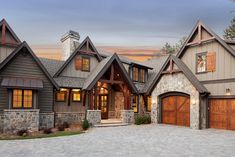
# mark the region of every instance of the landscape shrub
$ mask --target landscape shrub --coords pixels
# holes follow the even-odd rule
[[[151,119],[150,115],[146,114],[144,115],[137,115],[135,118],[135,124],[137,125],[146,124],[150,124],[151,123]]]
[[[58,127],[58,131],[64,131],[65,130],[64,125],[61,125],[61,123]]]
[[[43,132],[45,134],[51,134],[52,132],[52,128],[46,128],[48,129],[44,129]]]
[[[28,130],[26,129],[22,129],[18,131],[17,130],[17,135],[20,136],[27,136],[28,132]]]
[[[90,126],[90,125],[87,119],[84,119],[83,124],[82,122],[82,126],[83,130],[87,130]]]

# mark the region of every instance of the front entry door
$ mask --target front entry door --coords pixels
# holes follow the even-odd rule
[[[108,119],[108,95],[99,95],[99,108],[101,111],[101,119]]]

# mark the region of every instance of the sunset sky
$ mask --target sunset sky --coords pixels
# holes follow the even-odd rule
[[[229,24],[235,13],[235,3],[230,0],[45,0],[3,1],[1,0],[0,11],[0,17],[6,19],[21,40],[25,40],[31,45],[38,45],[44,48],[59,44],[59,40],[64,33],[71,29],[80,33],[82,39],[89,35],[93,42],[98,46],[148,47],[159,48],[166,42],[174,43],[184,36],[188,34],[199,18],[221,36],[223,31]]]

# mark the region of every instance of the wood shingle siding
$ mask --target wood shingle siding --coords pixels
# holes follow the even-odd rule
[[[2,68],[0,73],[1,81],[3,77],[19,77],[30,78],[39,79],[43,80],[43,89],[42,89],[37,92],[38,94],[38,103],[37,105],[40,110],[40,112],[52,112],[53,110],[53,85],[48,78],[44,73],[36,62],[33,57],[30,53],[23,53],[20,49],[20,52],[15,55],[7,64],[7,66]],[[7,90],[4,88],[0,88],[1,95],[0,102],[0,109],[8,108],[7,97]]]

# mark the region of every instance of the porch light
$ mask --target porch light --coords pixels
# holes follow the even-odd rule
[[[230,88],[226,88],[226,95],[231,95],[231,91]]]
[[[81,90],[79,89],[72,89],[73,92],[79,92]]]
[[[60,91],[67,91],[67,89],[65,88],[61,88]]]
[[[192,103],[193,105],[196,104],[196,100],[194,99],[192,99]]]

